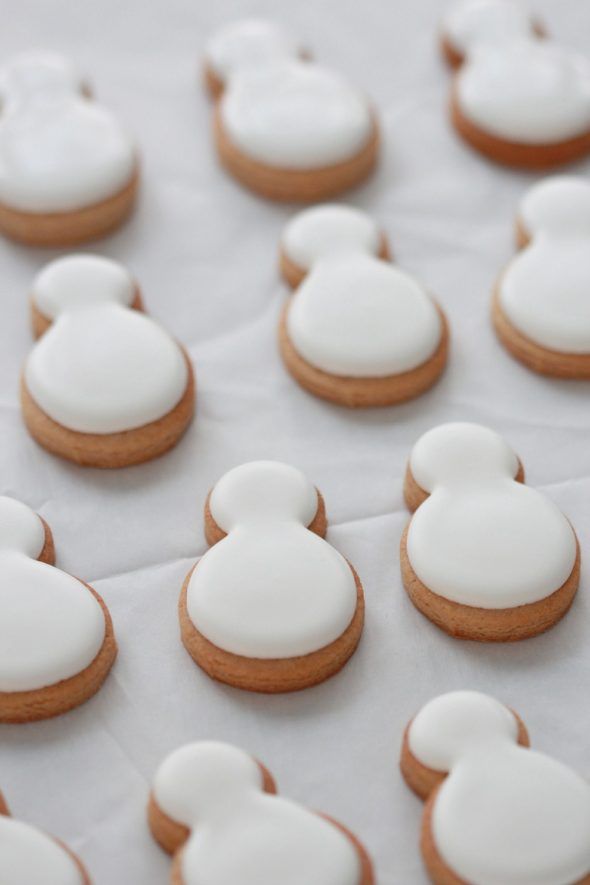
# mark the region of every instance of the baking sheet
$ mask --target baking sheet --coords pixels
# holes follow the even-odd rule
[[[35,272],[54,254],[0,242],[2,345],[0,349],[0,491],[21,498],[41,513],[54,530],[60,567],[94,584],[111,608],[120,646],[119,660],[100,694],[87,705],[55,721],[22,727],[0,727],[0,784],[16,816],[50,830],[81,854],[96,885],[159,885],[169,879],[169,859],[153,844],[145,824],[146,799],[153,772],[166,754],[186,741],[213,737],[238,743],[269,765],[284,794],[339,818],[363,839],[374,859],[380,885],[424,884],[418,845],[421,804],[404,786],[396,768],[400,741],[405,722],[424,701],[445,690],[472,687],[491,692],[516,708],[530,727],[533,743],[590,776],[590,708],[587,702],[590,608],[586,568],[575,608],[550,634],[505,648],[451,641],[414,610],[401,589],[397,545],[407,518],[400,490],[410,444],[427,428],[445,420],[464,419],[486,422],[504,434],[523,458],[530,483],[545,490],[572,520],[588,556],[590,476],[588,384],[541,379],[512,361],[495,340],[488,320],[489,294],[497,274],[512,254],[512,221],[518,200],[536,177],[495,168],[460,144],[447,124],[444,107],[450,77],[435,52],[436,24],[445,3],[331,0],[295,4],[282,0],[192,0],[82,0],[3,0],[0,58],[31,47],[56,49],[71,55],[88,74],[97,96],[126,119],[141,143],[145,178],[138,212],[126,228],[92,249],[122,261],[139,277],[148,310],[186,344],[198,372],[198,418],[179,447],[156,463],[109,473],[76,468],[41,451],[23,429],[17,399],[18,371],[31,346],[26,297]],[[424,280],[449,314],[453,347],[448,372],[432,392],[401,408],[354,413],[318,401],[296,387],[283,368],[276,350],[276,321],[287,293],[275,269],[279,237],[292,208],[267,204],[243,191],[217,168],[210,144],[210,107],[197,79],[197,63],[207,36],[220,23],[251,13],[272,15],[303,36],[319,59],[351,74],[373,96],[382,113],[385,141],[380,172],[349,201],[372,212],[383,224],[400,265]],[[367,624],[359,651],[341,674],[324,685],[290,697],[256,696],[219,686],[200,673],[179,643],[176,604],[183,577],[204,548],[201,511],[209,486],[231,466],[255,458],[277,458],[300,466],[325,494],[330,522],[329,540],[354,563],[365,585]],[[590,28],[590,5],[574,0],[537,0],[535,6],[562,41],[582,47]],[[587,161],[572,171],[588,174]]]

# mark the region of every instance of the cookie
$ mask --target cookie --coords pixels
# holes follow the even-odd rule
[[[117,649],[110,615],[102,599],[90,586],[54,567],[55,553],[50,529],[36,513],[19,501],[2,496],[0,500],[0,686],[0,722],[29,722],[48,718],[64,713],[88,700],[100,689],[115,660]]]
[[[590,152],[590,60],[574,51],[558,45],[544,35],[544,31],[524,6],[512,0],[458,0],[452,7],[442,25],[442,53],[455,68],[450,105],[451,120],[457,131],[467,143],[496,162],[512,166],[535,169],[563,164]]]
[[[126,269],[114,261],[93,255],[77,254],[53,261],[44,268],[34,281],[32,297],[32,320],[34,332],[41,335],[25,363],[21,385],[21,403],[26,427],[39,444],[54,454],[84,466],[115,468],[140,463],[161,455],[177,443],[193,417],[195,396],[193,371],[187,352],[155,321],[144,314],[137,284]]]
[[[65,885],[91,885],[91,881],[79,858],[60,842],[32,826],[12,818],[2,795],[0,793],[0,881],[5,885]]]
[[[490,696],[474,691],[456,691],[436,697],[424,706],[408,726],[402,746],[401,769],[407,784],[425,801],[420,848],[431,880],[438,885],[586,885],[590,882],[590,784],[564,764],[530,748],[526,728],[515,713]]]
[[[295,290],[282,312],[279,331],[280,351],[287,369],[300,385],[318,397],[349,407],[385,406],[400,403],[424,393],[438,380],[446,365],[449,333],[445,315],[419,282],[390,263],[386,239],[372,219],[361,211],[345,206],[328,204],[304,210],[295,216],[287,226],[282,240],[280,264],[283,277]]]
[[[138,187],[139,169],[137,149],[129,135],[112,114],[91,98],[84,82],[67,59],[51,53],[31,52],[16,57],[0,70],[0,232],[17,241],[36,246],[67,247],[105,235],[120,225],[131,212]]]
[[[304,57],[297,43],[277,25],[264,20],[243,20],[222,28],[210,41],[205,58],[205,82],[215,102],[214,139],[220,162],[240,183],[262,196],[273,200],[311,202],[327,199],[362,182],[373,170],[378,156],[379,130],[375,113],[364,95],[339,74]]]
[[[206,538],[211,547],[185,579],[180,598],[179,611],[182,641],[192,658],[209,676],[239,688],[268,693],[296,691],[321,682],[336,674],[354,653],[360,639],[364,618],[364,598],[361,582],[351,565],[323,539],[328,528],[322,496],[299,470],[279,462],[261,461],[244,464],[229,471],[214,486],[205,507]]]
[[[519,640],[544,632],[564,616],[573,602],[579,583],[580,553],[575,531],[550,498],[524,484],[523,470],[516,455],[499,435],[484,426],[467,423],[451,423],[438,426],[424,434],[413,447],[407,470],[404,491],[407,506],[415,512],[401,540],[401,568],[404,587],[416,607],[437,626],[457,638],[498,642]]]
[[[522,249],[507,267],[495,288],[492,307],[493,323],[499,338],[509,352],[528,367],[542,374],[565,378],[590,378],[590,184],[581,178],[559,176],[542,180],[529,190],[522,202],[517,223],[517,240]]]
[[[166,758],[156,773],[148,811],[148,819],[153,836],[165,851],[174,855],[172,877],[174,885],[276,885],[374,885],[371,861],[358,839],[337,822],[278,796],[272,776],[262,765],[241,749],[221,742],[203,741],[181,747]]]

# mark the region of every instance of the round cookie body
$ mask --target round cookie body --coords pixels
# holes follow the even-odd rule
[[[90,885],[90,880],[78,859],[57,841],[33,827],[0,813],[0,842],[2,846],[0,857],[0,878],[5,883],[26,883],[26,885],[45,885],[49,881],[58,885]]]

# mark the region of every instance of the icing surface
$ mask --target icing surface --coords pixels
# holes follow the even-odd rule
[[[419,485],[431,495],[419,506],[411,520],[407,537],[407,552],[412,568],[422,583],[434,593],[461,604],[491,609],[509,608],[543,599],[561,587],[571,573],[576,559],[576,539],[570,524],[553,502],[537,491],[513,480],[519,467],[516,456],[498,434],[480,424],[454,423],[439,426],[423,435],[415,445],[410,458],[411,473]]]
[[[48,53],[28,53],[17,57],[0,69],[0,202],[18,210],[41,213],[71,211],[92,205],[112,196],[126,186],[135,171],[136,154],[133,142],[111,113],[81,93],[83,84],[69,62],[61,56]]]
[[[53,839],[33,827],[5,816],[0,816],[0,881],[6,885],[82,885],[83,879],[80,870],[70,854]]]
[[[133,299],[135,284],[126,270],[114,262],[89,255],[75,255],[59,259],[47,266],[36,279],[33,289],[34,302],[42,312],[54,317],[55,322],[35,345],[25,365],[26,384],[34,400],[49,416],[62,425],[79,432],[106,434],[140,427],[164,416],[179,402],[185,391],[188,379],[188,370],[182,351],[176,343],[156,322],[139,311],[129,310],[127,306]]]
[[[254,159],[268,165],[293,169],[312,169],[345,161],[362,150],[371,136],[373,124],[370,108],[364,95],[336,72],[300,58],[296,44],[280,29],[268,22],[252,20],[231,25],[214,38],[209,47],[208,60],[215,72],[228,82],[219,104],[224,129],[233,144]]]
[[[56,568],[35,560],[43,548],[44,532],[40,518],[22,503],[6,497],[0,497],[0,641],[0,691],[10,692],[32,690],[48,686],[79,673],[94,660],[104,642],[105,628],[103,612],[96,599],[81,582]]]
[[[590,185],[582,179],[560,176],[543,180],[529,191],[522,204],[521,219],[532,241],[510,263],[500,283],[499,296],[502,309],[512,324],[525,335],[543,347],[567,353],[590,354]]]
[[[262,461],[244,464],[230,471],[214,487],[210,500],[211,515],[228,534],[202,557],[192,574],[187,590],[187,606],[189,617],[197,629],[218,647],[239,655],[268,659],[294,657],[318,650],[336,640],[347,629],[356,611],[357,593],[353,574],[346,560],[322,538],[307,529],[318,509],[317,491],[304,475],[294,468],[277,462]]]
[[[324,371],[337,375],[359,377],[383,377],[411,370],[428,360],[438,348],[441,336],[440,317],[432,300],[417,281],[390,263],[374,256],[379,242],[378,231],[371,220],[362,213],[344,207],[329,206],[305,210],[292,219],[282,244],[286,254],[296,263],[310,268],[310,272],[291,299],[287,317],[288,334],[295,348],[306,361]]]
[[[188,885],[261,885],[302,885],[360,885],[360,861],[352,844],[336,827],[317,815],[286,799],[263,792],[262,773],[257,763],[246,753],[229,745],[213,742],[200,742],[183,747],[167,758],[155,775],[154,796],[159,807],[170,817],[194,830],[183,850],[181,862],[183,881]]]
[[[541,753],[518,746],[516,721],[509,710],[491,698],[476,692],[452,692],[434,699],[419,712],[410,727],[409,742],[412,753],[425,765],[449,772],[437,795],[432,816],[432,832],[439,853],[448,866],[462,879],[482,885],[570,885],[590,873],[590,785],[565,765]]]
[[[456,95],[462,113],[480,128],[495,136],[520,143],[547,144],[568,140],[590,131],[590,61],[580,54],[535,35],[532,29],[530,15],[503,0],[468,0],[454,8],[444,30],[454,47],[465,53],[467,61],[456,76]]]

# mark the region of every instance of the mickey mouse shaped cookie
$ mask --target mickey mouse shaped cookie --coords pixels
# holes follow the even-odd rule
[[[228,744],[207,741],[186,745],[168,756],[157,771],[149,804],[148,817],[153,836],[165,851],[174,855],[172,882],[176,885],[332,885],[374,885],[372,865],[364,848],[350,832],[332,819],[277,796],[273,778],[265,768],[244,751]]]
[[[343,205],[323,205],[302,211],[286,226],[281,249],[281,268],[284,279],[296,290],[282,312],[279,335],[281,353],[287,369],[300,384],[316,396],[349,407],[384,406],[402,402],[422,394],[436,382],[445,367],[448,349],[448,329],[444,314],[419,282],[389,262],[386,239],[371,218],[358,210]]]
[[[119,225],[132,210],[138,182],[138,157],[133,141],[110,112],[91,99],[83,81],[68,60],[59,55],[38,52],[19,55],[0,69],[0,232],[12,238],[31,245],[50,246],[69,246],[104,235]]]
[[[494,295],[492,313],[495,329],[501,341],[512,354],[531,369],[544,374],[567,378],[590,378],[590,184],[580,178],[559,176],[543,180],[530,189],[523,200],[517,222],[517,238],[522,250],[511,262],[498,282]]]
[[[83,703],[99,690],[113,665],[117,650],[110,615],[103,601],[90,586],[54,567],[55,556],[51,531],[45,522],[26,505],[14,499],[1,496],[0,505],[0,722],[24,722],[45,719],[65,712]]]
[[[21,397],[24,420],[34,439],[51,452],[81,465],[108,468],[127,466],[155,458],[175,445],[190,423],[194,409],[194,379],[190,361],[181,347],[152,319],[143,313],[138,286],[126,269],[112,260],[92,255],[79,254],[52,261],[38,275],[33,285],[32,304],[33,331],[39,338],[25,364],[21,387]]]
[[[305,58],[296,42],[276,24],[261,20],[244,20],[225,27],[210,40],[206,55],[205,78],[209,91],[216,101],[214,128],[215,143],[221,162],[239,182],[263,196],[275,200],[313,202],[333,196],[361,182],[374,168],[378,150],[378,128],[374,112],[364,95],[340,75]]]
[[[214,486],[205,506],[205,535],[211,547],[189,574],[182,588],[179,610],[182,640],[190,655],[209,676],[242,689],[271,693],[299,690],[326,680],[340,670],[355,651],[361,635],[364,617],[363,586],[351,565],[323,539],[328,526],[323,500],[316,489],[298,469],[275,461],[248,462],[227,472]]]
[[[404,737],[401,758],[401,771],[410,788],[426,801],[420,845],[429,876],[436,885],[588,885],[590,881],[590,784],[564,764],[529,748],[527,729],[516,714],[492,697],[473,691],[457,691],[437,697],[426,704],[410,723]]]
[[[574,530],[555,504],[541,493],[524,485],[523,469],[514,453],[499,435],[482,425],[467,423],[449,423],[426,432],[413,447],[407,471],[404,492],[407,505],[414,514],[401,540],[401,567],[404,586],[415,606],[439,627],[455,637],[484,641],[511,641],[533,636],[551,628],[568,610],[578,589],[580,566],[579,548]]]
[[[32,826],[12,818],[1,793],[0,795],[0,881],[5,885],[91,885],[90,879],[80,860],[62,843]]]
[[[459,0],[451,9],[443,24],[442,41],[444,55],[457,72],[454,77],[451,101],[451,119],[459,134],[474,148],[498,162],[519,167],[540,168],[568,162],[590,151],[590,61],[576,52],[560,46],[546,38],[528,10],[515,0]]]

